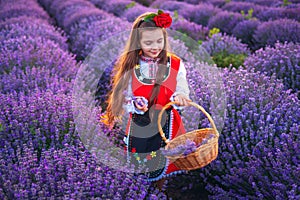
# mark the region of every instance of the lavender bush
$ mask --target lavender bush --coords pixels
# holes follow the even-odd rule
[[[298,34],[300,30],[300,23],[294,20],[288,19],[280,19],[278,20],[265,22],[260,24],[257,28],[253,37],[254,37],[256,45],[256,49],[263,47],[267,45],[274,46],[274,44],[278,41],[283,43],[284,42],[296,42],[294,43],[300,42],[300,35]]]
[[[228,117],[220,141],[220,146],[219,161],[204,170],[206,174],[214,179],[206,188],[212,193],[211,199],[219,199],[226,196],[228,198],[245,198],[250,199],[254,198],[265,199],[273,198],[282,199],[296,199],[298,194],[295,184],[300,179],[296,176],[299,159],[294,155],[299,155],[299,149],[295,143],[299,138],[299,100],[296,96],[284,91],[283,85],[276,81],[274,77],[270,78],[263,75],[259,75],[253,71],[249,72],[243,70],[225,74],[225,84],[228,89],[227,93],[229,98],[228,105]],[[286,149],[286,141],[290,141],[289,150]],[[255,170],[262,166],[261,170]],[[221,184],[221,186],[213,182]],[[280,166],[287,166],[283,168]]]
[[[242,65],[243,65],[245,57],[250,54],[250,52],[246,44],[241,43],[241,41],[232,36],[229,36],[225,34],[219,33],[212,35],[212,36],[209,40],[205,41],[202,43],[202,47],[206,49],[206,51],[210,54],[217,65],[217,66],[222,67],[233,67],[237,68]]]
[[[40,4],[45,8],[46,8],[47,11],[48,9],[53,1],[54,0],[38,0],[39,5]]]
[[[265,7],[257,5],[253,3],[247,2],[233,2],[231,1],[223,6],[222,9],[225,10],[232,12],[242,13],[241,12],[243,11],[246,15],[248,12],[248,11],[252,9],[253,11],[253,17],[254,17],[260,14],[258,13],[264,12]]]
[[[105,9],[106,5],[107,7],[107,3],[109,3],[109,2],[105,0],[90,0],[91,4],[92,3],[97,7],[101,9]]]
[[[211,0],[210,3],[211,4],[216,7],[221,8],[227,3],[226,0]]]
[[[97,162],[94,157],[87,152],[81,144],[76,146],[65,144],[63,149],[56,149],[52,147],[47,150],[43,149],[39,156],[31,141],[19,147],[14,150],[11,146],[8,146],[0,152],[0,160],[1,164],[0,171],[2,175],[1,180],[1,187],[3,192],[0,193],[2,199],[28,199],[37,198],[76,199],[143,199],[150,196],[150,199],[167,199],[163,193],[153,190],[149,194],[149,183],[147,183],[142,175],[133,175],[111,169],[104,165]]]
[[[300,21],[300,18],[298,13],[300,12],[300,8],[289,8],[291,9],[283,8],[265,8],[263,12],[260,12],[257,16],[258,19],[262,21],[276,20],[284,18],[293,19],[299,21]]]
[[[65,50],[60,49],[58,45],[52,41],[48,40],[38,37],[33,38],[31,37],[21,37],[23,38],[18,38],[6,40],[1,43],[3,44],[0,48],[0,74],[5,73],[10,73],[13,67],[17,67],[21,69],[24,69],[29,66],[41,67],[45,67],[51,70],[51,73],[55,74],[59,77],[74,78],[77,70],[76,67],[76,61],[74,55],[64,51]]]
[[[63,22],[62,26],[65,31],[68,32],[70,31],[71,27],[77,27],[82,23],[86,22],[87,21],[91,21],[107,19],[110,16],[105,12],[96,8],[83,8],[64,19]]]
[[[225,11],[224,11],[217,13],[217,14],[209,19],[208,26],[210,29],[214,28],[218,28],[223,32],[230,34],[232,34],[232,31],[238,23],[244,20],[244,16],[238,13],[236,13]]]
[[[125,11],[131,7],[135,6],[136,2],[135,1],[127,0],[123,0],[121,1],[115,1],[107,2],[105,7],[101,8],[104,10],[109,13],[111,13],[118,17],[122,16],[122,15]]]
[[[242,21],[236,25],[234,29],[232,31],[233,36],[234,36],[242,41],[240,42],[247,44],[250,49],[254,49],[255,47],[255,42],[253,36],[257,28],[260,24],[261,22],[257,20],[244,20],[246,21]]]
[[[283,84],[274,77],[270,77],[263,74],[259,74],[250,69],[250,71],[239,69],[230,71],[225,68],[223,76],[227,99],[227,113],[223,130],[220,134],[219,145],[219,153],[218,158],[205,168],[191,172],[190,176],[182,177],[181,181],[190,186],[190,190],[199,186],[197,179],[201,187],[201,182],[207,182],[206,188],[210,193],[210,199],[237,198],[256,199],[258,194],[260,199],[264,199],[278,196],[278,199],[295,199],[297,192],[294,184],[300,180],[297,175],[297,169],[299,162],[299,148],[296,141],[299,140],[299,124],[300,114],[299,100],[296,96],[285,90]],[[208,94],[206,90],[202,88],[197,95],[200,99]],[[289,141],[290,145],[289,150],[285,150],[287,146],[285,141]],[[273,156],[277,150],[278,153],[273,160]],[[262,152],[272,152],[271,155]],[[289,167],[280,167],[285,165]],[[261,170],[255,170],[260,167]],[[286,172],[290,174],[285,176]]]
[[[48,9],[49,11],[47,12],[53,13],[52,15],[54,16],[56,20],[58,25],[61,27],[63,27],[65,19],[67,19],[75,13],[83,9],[88,9],[94,7],[92,4],[86,1],[78,0],[74,1],[72,0],[73,1],[68,1],[64,2],[60,1],[53,2],[53,6],[51,6],[51,11],[49,7]]]
[[[250,0],[246,2],[250,2],[254,4],[268,7],[277,7],[275,6],[281,3],[281,1],[279,0]],[[234,0],[235,2],[239,0]]]
[[[276,43],[274,48],[268,46],[264,49],[260,49],[246,59],[245,64],[247,68],[254,69],[257,71],[263,72],[270,76],[275,75],[277,78],[282,79],[286,89],[291,89],[297,93],[300,89],[300,72],[299,74],[300,68],[300,44],[289,43]]]
[[[157,8],[170,11],[178,11],[180,14],[182,10],[187,9],[191,9],[193,6],[185,2],[174,1],[170,0],[172,1],[154,1],[151,5],[151,7],[156,8]]]
[[[240,42],[241,41],[232,36],[227,35],[227,34],[218,33],[213,35],[212,36],[209,40],[205,41],[202,43],[202,47],[206,49],[206,50],[210,55],[214,55],[219,52],[223,51],[227,51],[230,54],[240,54],[240,53],[249,55],[250,54],[249,50],[246,45]]]
[[[3,22],[0,22],[0,41],[3,41],[7,39],[11,39],[21,37],[30,37],[34,38],[37,37],[41,37],[47,40],[48,39],[53,41],[59,45],[63,50],[68,50],[67,39],[64,33],[60,28],[56,28],[48,23],[47,21],[31,17],[23,16],[20,17],[7,19]]]
[[[111,78],[112,72],[114,65],[115,61],[111,63],[111,65],[106,68],[102,76],[100,77],[95,94],[96,105],[101,107],[104,110],[106,110],[107,104],[108,94],[110,90],[111,92],[112,87],[111,82]]]
[[[186,0],[184,1],[190,4],[198,5],[198,4],[210,2],[207,0]]]
[[[86,24],[86,27],[79,30],[70,37],[70,41],[71,45],[70,44],[71,51],[75,53],[77,57],[77,59],[84,59],[93,49],[97,43],[102,41],[116,34],[126,30],[130,28],[130,24],[125,22],[122,20],[118,18],[113,17],[105,20],[97,21],[96,20],[88,24]]]
[[[33,17],[46,20],[51,24],[55,23],[53,21],[48,15],[37,3],[33,1],[29,1],[26,3],[23,2],[25,1],[19,1],[18,3],[14,2],[6,2],[1,4],[0,19],[0,20],[4,20],[15,17],[26,16]]]
[[[0,194],[4,198],[42,198],[48,196],[59,199],[64,198],[112,198],[113,195],[115,199],[134,198],[142,199],[149,195],[159,198],[165,198],[164,194],[154,191],[148,192],[149,183],[145,182],[144,176],[134,176],[129,169],[125,174],[126,167],[122,172],[120,165],[117,171],[110,169],[102,163],[98,165],[96,158],[87,151],[82,144],[75,130],[75,126],[72,115],[71,100],[71,96],[60,93],[55,94],[51,91],[37,92],[25,96],[21,93],[17,94],[16,92],[0,95],[0,105],[1,109],[0,126],[0,144],[6,148],[0,149],[0,160],[1,164],[0,171],[5,179],[1,179],[1,187],[4,192]],[[127,184],[120,187],[121,183]],[[110,142],[105,145],[111,145]]]
[[[199,4],[199,5],[191,7],[189,6],[183,8],[179,13],[181,15],[185,18],[191,21],[201,25],[206,26],[209,24],[210,19],[214,16],[219,12],[221,11],[220,9],[213,6],[214,5],[206,4]]]
[[[13,148],[20,147],[28,141],[32,141],[35,150],[47,149],[51,147],[62,148],[64,143],[73,144],[76,137],[74,123],[72,119],[72,112],[70,103],[71,101],[70,95],[66,95],[61,93],[55,94],[49,90],[44,92],[40,91],[34,92],[27,96],[20,92],[21,93],[14,92],[6,94],[1,94],[1,116],[0,120],[2,129],[1,132],[1,143],[11,145]]]
[[[51,15],[56,17],[56,19],[58,15],[65,15],[66,9],[69,9],[74,10],[74,8],[76,8],[80,6],[81,9],[86,8],[90,8],[94,7],[93,4],[88,1],[78,0],[71,0],[65,1],[53,0],[50,5],[46,7],[47,10]]]
[[[201,25],[195,24],[197,23],[190,22],[184,19],[182,20],[178,20],[172,24],[171,28],[175,30],[183,33],[190,37],[196,41],[205,40],[207,37],[209,32],[208,28]]]
[[[132,7],[127,9],[121,16],[121,18],[123,18],[130,22],[133,22],[136,18],[137,17],[142,14],[146,12],[157,12],[157,10],[152,8],[150,8],[140,5],[135,5]]]
[[[148,7],[152,6],[150,5],[156,0],[137,0],[134,2],[138,2],[138,3]]]
[[[40,67],[36,68],[37,67],[27,66],[24,70],[17,67],[12,68],[9,74],[4,73],[0,75],[0,91],[3,93],[10,93],[15,91],[19,93],[21,92],[27,95],[37,90],[42,91],[50,90],[54,93],[61,92],[66,94],[70,92],[72,88],[72,80],[68,80],[68,78],[64,79],[63,77],[57,77],[59,76],[52,71],[55,71],[44,67]]]

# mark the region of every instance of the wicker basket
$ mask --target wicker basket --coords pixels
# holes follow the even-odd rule
[[[185,170],[192,170],[200,168],[205,166],[211,162],[217,157],[218,153],[218,142],[219,134],[213,121],[210,115],[205,111],[203,107],[193,102],[189,102],[190,106],[194,106],[203,112],[209,120],[213,128],[207,128],[195,130],[176,137],[170,141],[166,138],[161,125],[161,121],[163,112],[171,105],[175,104],[175,102],[170,102],[163,107],[159,114],[158,119],[158,127],[160,134],[162,138],[166,143],[165,150],[172,149],[181,144],[185,144],[187,139],[194,141],[197,145],[201,143],[203,139],[207,139],[211,134],[215,135],[206,142],[208,143],[203,144],[197,148],[195,152],[188,154],[187,156],[181,155],[169,156],[165,156],[180,169]]]

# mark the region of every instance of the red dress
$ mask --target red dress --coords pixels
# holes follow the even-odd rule
[[[150,122],[146,122],[142,119],[148,116],[149,112],[147,112],[143,115],[131,114],[126,129],[126,134],[128,139],[127,146],[127,154],[130,161],[132,163],[137,167],[144,166],[150,170],[146,173],[149,181],[154,181],[162,178],[182,171],[161,154],[160,148],[164,148],[165,144],[160,135],[157,126],[157,115],[163,106],[170,102],[170,98],[175,92],[177,83],[176,79],[180,64],[180,58],[170,53],[167,69],[157,99],[156,104],[153,108],[155,111],[153,120]],[[185,133],[185,131],[180,115],[177,110],[172,107],[170,107],[163,116],[164,116],[161,121],[164,132],[167,138],[170,140],[180,135]],[[142,78],[139,70],[139,66],[136,66],[132,74],[132,90],[134,96],[143,96],[149,101],[155,80]]]

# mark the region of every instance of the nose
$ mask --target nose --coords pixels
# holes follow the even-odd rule
[[[160,48],[159,45],[160,44],[154,43],[153,43],[151,47],[151,49],[158,50]]]

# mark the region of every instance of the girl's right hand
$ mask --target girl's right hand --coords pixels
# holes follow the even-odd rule
[[[146,112],[148,110],[147,103],[146,105],[142,99],[137,97],[136,99],[135,97],[134,103],[135,107],[140,110],[144,112]]]

